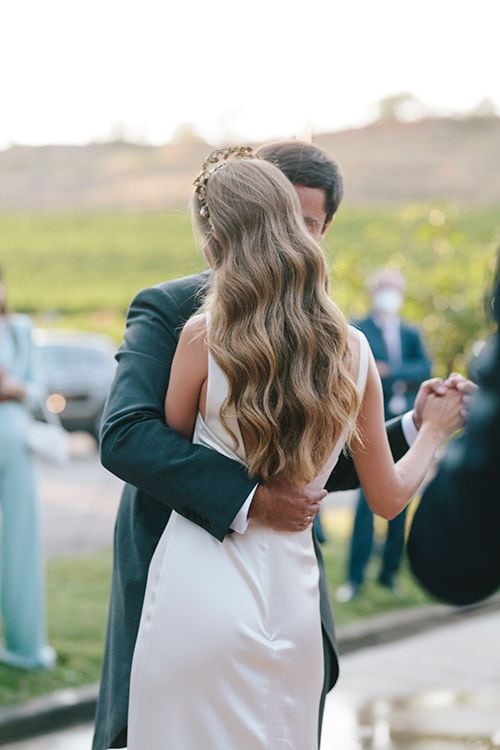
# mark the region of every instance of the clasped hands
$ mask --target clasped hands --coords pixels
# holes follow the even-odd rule
[[[437,397],[442,398],[447,396],[455,402],[460,424],[458,426],[463,426],[468,414],[468,404],[472,395],[477,391],[477,386],[471,381],[466,379],[458,373],[453,373],[445,380],[438,378],[434,378],[424,381],[421,385],[414,404],[413,419],[416,428],[420,429],[422,423],[425,410],[429,405],[429,400],[433,400]]]
[[[282,478],[257,487],[249,511],[249,516],[257,519],[265,525],[276,530],[292,532],[302,531],[310,525],[319,511],[321,502],[328,493],[324,490],[314,490],[307,487],[294,485]],[[463,425],[467,415],[468,401],[477,389],[476,385],[457,373],[452,373],[447,379],[433,378],[423,382],[420,387],[414,404],[413,419],[416,429],[420,428],[425,417],[433,408],[443,406],[442,401],[439,405],[436,400],[449,399],[447,410],[441,410],[447,423],[443,427],[443,434],[450,434]]]

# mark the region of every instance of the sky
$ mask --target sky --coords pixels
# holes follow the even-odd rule
[[[408,90],[436,114],[453,114],[469,110],[485,97],[491,98],[500,114],[500,81],[498,58],[499,0],[325,0],[253,0],[247,3],[224,0],[0,0],[0,149],[12,143],[85,143],[118,135],[154,144],[168,142],[183,123],[192,123],[200,134],[211,142],[296,136],[363,125],[376,116],[376,104],[382,97]]]

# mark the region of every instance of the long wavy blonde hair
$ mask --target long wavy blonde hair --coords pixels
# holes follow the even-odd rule
[[[357,434],[356,427],[360,398],[349,369],[348,329],[345,317],[328,296],[328,269],[322,249],[305,228],[297,194],[288,180],[278,168],[263,160],[246,158],[227,162],[209,176],[202,200],[195,194],[193,204],[194,221],[205,254],[213,270],[209,293],[204,306],[211,313],[207,336],[208,348],[229,381],[229,392],[221,410],[221,419],[230,433],[227,418],[236,417],[244,439],[249,473],[264,482],[282,476],[293,482],[309,482],[321,471],[340,435],[344,433],[348,443]]]

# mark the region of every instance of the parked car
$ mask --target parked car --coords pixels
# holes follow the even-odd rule
[[[98,440],[100,422],[107,394],[113,378],[116,364],[114,358],[116,348],[109,337],[98,334],[74,331],[62,331],[50,329],[35,329],[34,338],[40,350],[44,377],[48,392],[46,404],[49,411],[58,415],[63,426],[69,431],[86,431]]]

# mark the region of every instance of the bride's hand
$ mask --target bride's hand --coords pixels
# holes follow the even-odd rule
[[[462,394],[454,388],[449,388],[445,395],[440,396],[433,394],[428,394],[422,414],[422,428],[431,429],[442,441],[464,426]]]

